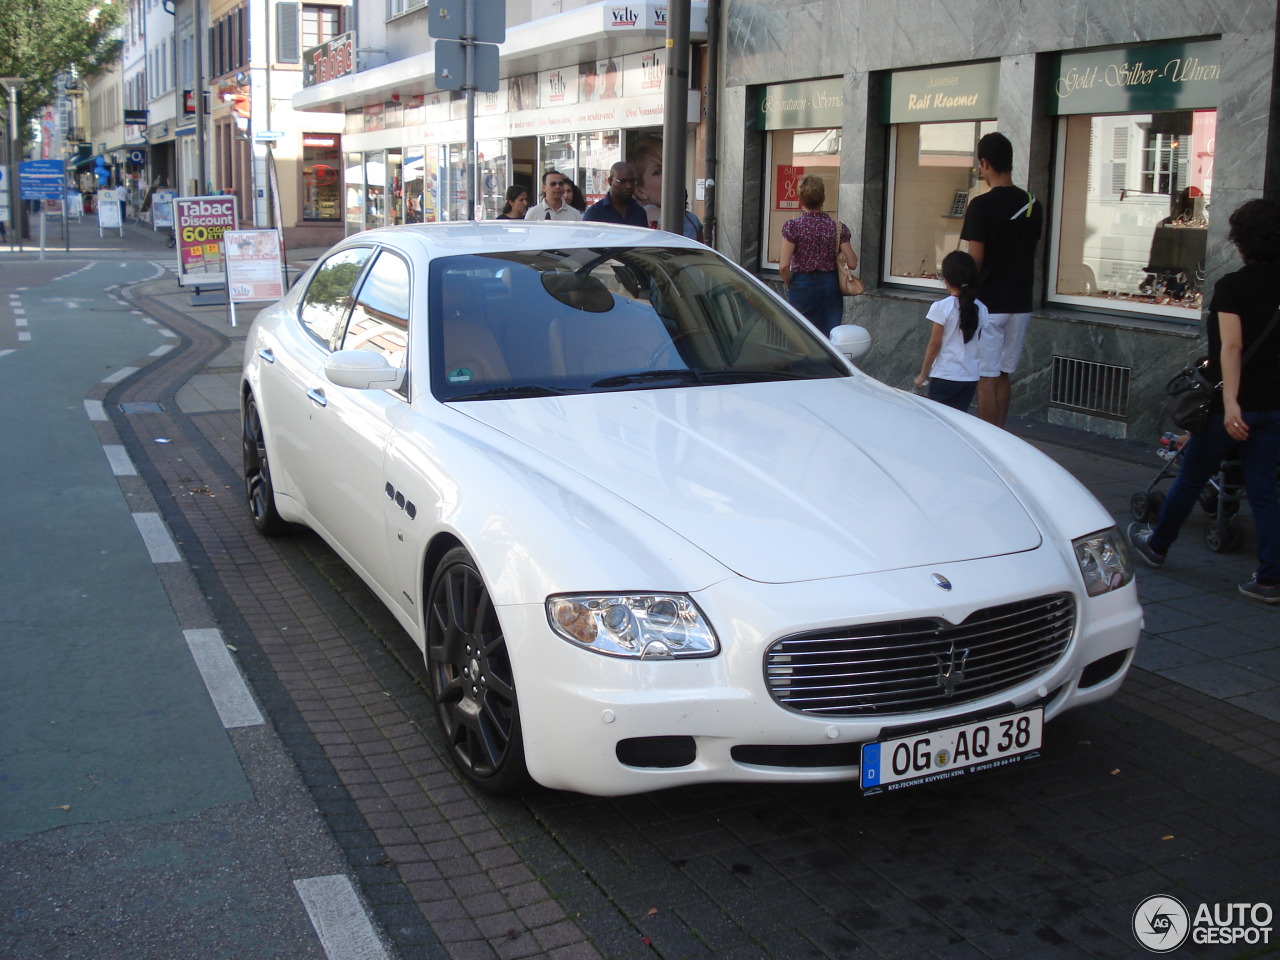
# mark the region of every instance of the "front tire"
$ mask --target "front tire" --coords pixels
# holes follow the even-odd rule
[[[246,397],[242,425],[243,474],[245,483],[247,503],[254,526],[264,536],[275,537],[286,533],[288,525],[277,512],[265,439],[255,399],[251,394]]]
[[[465,549],[458,547],[446,554],[433,576],[428,593],[426,667],[439,725],[451,758],[465,779],[487,794],[508,796],[529,786],[514,679],[507,646],[492,599],[475,564]]]

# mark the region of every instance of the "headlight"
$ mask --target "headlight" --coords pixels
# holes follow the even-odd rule
[[[1127,548],[1117,529],[1113,528],[1073,540],[1075,553],[1088,595],[1094,596],[1120,588],[1133,580],[1133,569],[1128,555]]]
[[[546,604],[549,622],[559,636],[586,649],[608,656],[645,659],[666,659],[714,656],[720,649],[713,630],[690,598],[679,594],[636,594],[632,595],[574,595],[550,597]]]

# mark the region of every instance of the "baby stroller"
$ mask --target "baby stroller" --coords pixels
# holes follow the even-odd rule
[[[1243,533],[1237,515],[1243,492],[1239,462],[1229,454],[1199,496],[1199,504],[1212,520],[1205,530],[1205,545],[1213,552],[1228,553],[1238,549],[1243,539]],[[1176,476],[1181,468],[1183,448],[1188,436],[1170,432],[1163,434],[1157,455],[1162,461],[1162,467],[1145,489],[1134,493],[1130,501],[1131,514],[1136,521],[1154,523],[1158,517],[1166,495],[1160,487],[1163,482]]]

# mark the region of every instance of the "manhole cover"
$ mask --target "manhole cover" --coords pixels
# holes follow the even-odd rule
[[[119,405],[122,412],[127,415],[149,413],[160,413],[164,412],[164,408],[162,404],[158,402],[124,402]]]

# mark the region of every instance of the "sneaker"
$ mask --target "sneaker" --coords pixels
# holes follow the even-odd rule
[[[1258,600],[1265,603],[1272,604],[1280,603],[1280,585],[1260,585],[1255,577],[1249,581],[1238,586],[1239,592],[1247,597]]]
[[[1144,524],[1135,522],[1130,524],[1127,530],[1127,540],[1139,557],[1150,567],[1159,568],[1165,563],[1166,555],[1154,549],[1149,542],[1153,532]]]

